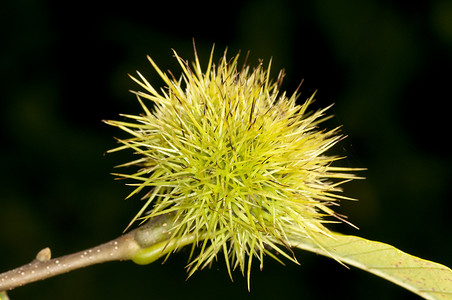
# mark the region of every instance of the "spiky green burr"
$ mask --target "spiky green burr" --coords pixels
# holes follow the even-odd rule
[[[137,159],[122,166],[136,167],[134,174],[118,174],[133,181],[136,188],[131,194],[144,193],[144,204],[131,223],[171,212],[174,216],[171,239],[174,243],[189,235],[194,237],[189,274],[212,263],[221,252],[224,257],[229,274],[237,267],[249,277],[253,257],[257,257],[262,268],[264,254],[278,259],[275,254],[297,261],[290,253],[290,237],[297,236],[310,237],[315,233],[330,234],[324,223],[345,220],[331,209],[341,199],[349,199],[339,194],[341,184],[354,178],[351,168],[336,167],[331,164],[340,158],[324,154],[342,138],[337,129],[321,130],[317,127],[326,117],[326,108],[315,112],[307,111],[314,94],[301,105],[297,105],[297,92],[290,96],[280,90],[283,73],[274,81],[270,80],[270,65],[266,69],[261,62],[255,69],[238,65],[239,54],[229,60],[225,52],[217,65],[213,63],[213,49],[204,72],[195,51],[195,61],[191,66],[174,52],[182,70],[182,76],[178,79],[161,71],[150,57],[149,60],[167,86],[157,91],[139,72],[137,78],[133,78],[145,91],[135,92],[144,111],[143,115],[124,115],[129,121],[107,121],[132,135],[127,139],[120,139],[121,146],[111,151],[130,149],[135,152]],[[149,109],[144,100],[153,101],[153,107]]]

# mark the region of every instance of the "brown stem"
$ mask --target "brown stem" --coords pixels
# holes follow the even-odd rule
[[[50,249],[46,248],[40,251],[32,262],[18,268],[0,274],[0,292],[13,289],[35,281],[41,280],[77,269],[92,265],[110,261],[123,260],[129,260],[141,249],[151,246],[168,238],[168,232],[171,228],[171,215],[167,215],[154,218],[142,226],[111,241],[92,248],[75,253],[52,259],[51,260]]]
[[[47,248],[38,253],[37,258],[28,264],[4,273],[0,274],[0,291],[9,290],[36,281],[51,277],[77,269],[92,265],[109,261],[122,260],[129,259],[131,254],[141,248],[134,238],[132,232],[106,243],[83,251],[52,259],[48,259],[40,257]]]

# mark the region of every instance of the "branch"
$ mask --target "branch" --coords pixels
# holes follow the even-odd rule
[[[32,262],[18,268],[0,274],[0,296],[2,291],[10,290],[36,281],[41,280],[81,268],[96,264],[112,261],[130,260],[140,251],[156,244],[160,244],[168,238],[168,230],[172,228],[171,217],[170,214],[158,217],[152,219],[145,224],[111,241],[89,249],[52,259],[50,249],[46,248],[40,251]],[[154,260],[160,257],[160,253],[156,251]]]

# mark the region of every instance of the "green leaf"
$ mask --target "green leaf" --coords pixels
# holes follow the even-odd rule
[[[343,235],[336,233],[332,233],[332,238],[319,234],[312,237],[323,246],[321,248],[310,239],[306,239],[296,238],[291,240],[292,246],[326,256],[334,258],[342,263],[356,267],[381,277],[407,289],[426,299],[452,299],[452,270],[445,266],[407,254],[390,245],[354,236]]]

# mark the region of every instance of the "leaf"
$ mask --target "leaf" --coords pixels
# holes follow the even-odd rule
[[[452,270],[446,266],[407,254],[390,245],[354,236],[344,235],[337,233],[332,233],[332,238],[319,234],[312,237],[323,246],[321,247],[317,245],[311,239],[293,238],[291,240],[292,246],[336,259],[344,263],[361,269],[381,277],[411,291],[426,299],[452,299]]]

